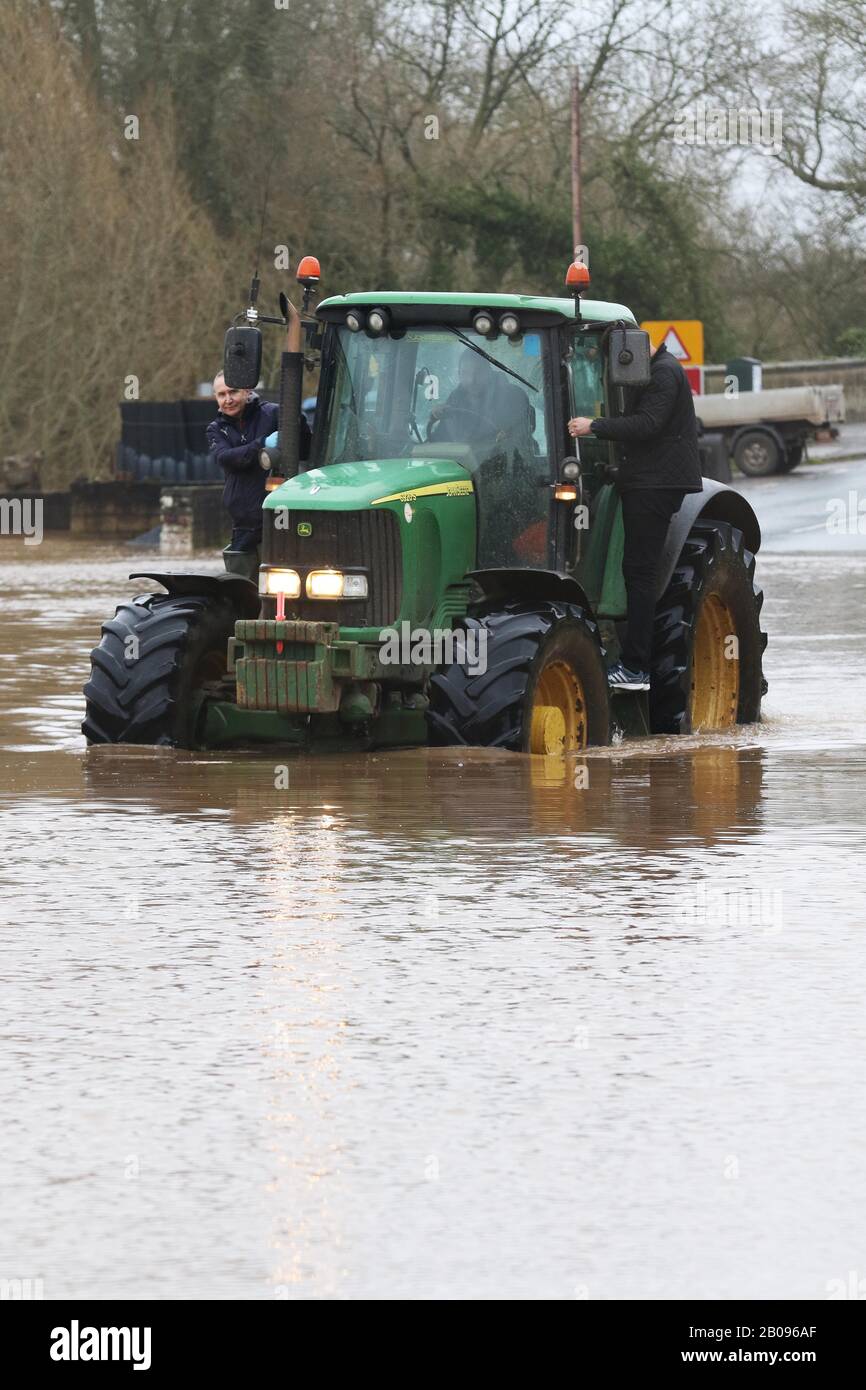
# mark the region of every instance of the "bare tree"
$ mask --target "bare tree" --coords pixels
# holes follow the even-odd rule
[[[787,7],[785,51],[771,54],[764,65],[771,101],[784,109],[784,143],[778,158],[781,165],[803,183],[824,194],[839,194],[857,215],[866,211],[866,0],[821,0],[809,7],[797,4]]]

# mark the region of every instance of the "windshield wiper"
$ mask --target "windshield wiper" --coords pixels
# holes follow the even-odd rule
[[[539,388],[471,341],[463,332],[452,325],[441,323],[417,325],[424,328],[443,328],[453,333],[469,348],[495,366],[512,376],[530,389],[537,392]]]

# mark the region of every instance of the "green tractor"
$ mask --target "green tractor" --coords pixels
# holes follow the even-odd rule
[[[297,423],[303,355],[283,353],[279,444],[261,462],[272,470],[265,501],[261,559],[228,553],[225,574],[147,573],[162,590],[121,603],[93,653],[83,730],[89,742],[217,748],[268,744],[339,749],[431,744],[487,746],[548,755],[611,742],[612,736],[723,730],[759,719],[763,691],[761,593],[753,583],[760,532],[752,507],[735,491],[705,478],[703,492],[688,494],[670,526],[660,570],[650,694],[609,694],[605,664],[617,656],[627,606],[622,570],[623,533],[615,445],[594,438],[570,440],[567,419],[623,411],[630,391],[649,378],[649,344],[627,307],[581,298],[581,267],[570,268],[578,289],[562,299],[509,294],[363,293],[327,298],[304,321],[308,353],[320,353],[320,381],[310,459],[300,465]],[[261,320],[253,307],[226,340],[226,381],[254,386],[261,363]],[[305,312],[313,277],[305,278]]]

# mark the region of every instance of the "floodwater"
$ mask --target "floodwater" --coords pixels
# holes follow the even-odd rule
[[[865,1105],[866,554],[769,555],[761,567],[770,639],[765,723],[723,737],[629,742],[569,765],[490,751],[424,750],[352,756],[287,757],[289,788],[277,789],[280,754],[85,749],[78,727],[89,651],[119,596],[151,587],[124,581],[137,557],[55,541],[31,548],[0,544],[0,808],[2,843],[1,1279],[42,1279],[45,1297],[263,1298],[462,1297],[641,1298],[826,1297],[832,1281],[866,1277]]]

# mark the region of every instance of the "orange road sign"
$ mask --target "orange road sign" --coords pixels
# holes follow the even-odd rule
[[[649,333],[653,351],[663,342],[669,351],[685,366],[695,366],[704,364],[704,341],[702,320],[662,320],[660,321],[645,321],[639,326]]]

